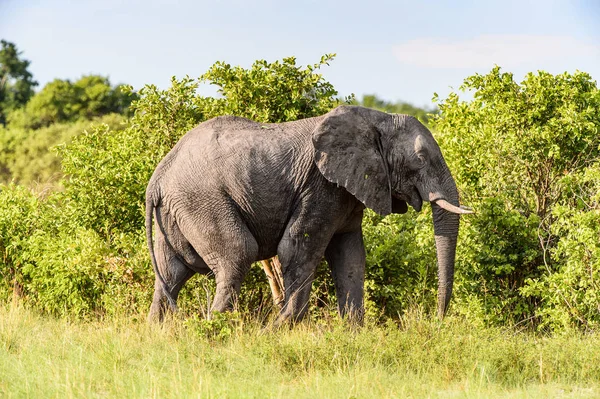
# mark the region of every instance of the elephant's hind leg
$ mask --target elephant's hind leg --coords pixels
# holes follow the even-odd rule
[[[252,262],[257,261],[258,251],[258,246],[257,242],[239,215],[233,211],[222,211],[218,212],[220,219],[205,220],[199,230],[198,225],[189,224],[181,226],[182,232],[196,251],[202,258],[215,275],[216,283],[216,292],[212,307],[212,311],[224,312],[233,308],[237,300],[243,280],[250,269]]]
[[[258,253],[258,244],[248,230],[246,233],[242,234],[242,239],[227,243],[223,241],[224,245],[220,249],[219,254],[212,269],[215,274],[216,284],[216,293],[211,310],[221,312],[230,310],[236,305],[243,281]]]
[[[169,241],[160,228],[156,228],[156,238],[154,244],[158,270],[166,284],[170,295],[176,301],[179,293],[184,285],[195,273],[186,263],[186,262],[176,250],[174,246],[180,247],[186,243],[182,241],[180,233],[173,223],[163,225],[172,240]],[[155,287],[153,300],[148,317],[150,321],[163,321],[166,312],[169,308],[167,298],[161,283],[159,277],[155,275]],[[201,261],[196,253],[190,258]],[[189,251],[183,255],[191,256]]]
[[[187,280],[192,277],[195,273],[185,265],[177,258],[171,258],[168,265],[168,273],[166,270],[161,272],[172,298],[176,301],[179,293]],[[149,314],[149,320],[154,321],[162,321],[169,308],[167,299],[161,283],[157,275],[155,279],[155,287],[153,299]]]

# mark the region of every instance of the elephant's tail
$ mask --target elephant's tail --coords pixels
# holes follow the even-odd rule
[[[169,308],[173,311],[177,310],[176,302],[171,294],[165,281],[158,267],[154,250],[152,231],[153,217],[156,207],[160,201],[160,198],[157,198],[156,191],[149,187],[146,194],[146,215],[145,222],[147,241],[149,251],[154,272],[160,283],[164,294],[167,299]],[[157,216],[157,223],[160,224],[159,218]],[[162,230],[162,226],[158,226],[158,227]]]

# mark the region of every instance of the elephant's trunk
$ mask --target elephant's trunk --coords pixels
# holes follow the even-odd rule
[[[437,310],[438,316],[441,320],[446,313],[452,293],[454,276],[455,255],[459,225],[459,214],[451,212],[441,207],[435,201],[431,201],[432,207],[433,221],[438,263],[438,301]],[[451,204],[457,207],[459,206],[458,197],[458,193],[453,179],[451,177],[445,182],[443,192],[446,201]]]

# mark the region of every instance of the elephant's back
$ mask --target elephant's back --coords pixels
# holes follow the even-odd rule
[[[298,169],[306,169],[313,161],[313,154],[309,131],[311,119],[279,124],[261,124],[245,118],[230,116],[221,116],[202,123],[184,135],[158,166],[156,174],[161,186],[176,191],[186,190],[209,191],[238,191],[244,195],[256,187],[277,184],[285,187],[293,180],[298,178]]]
[[[157,170],[162,169],[162,175],[173,173],[172,169],[176,170],[182,167],[192,166],[189,163],[211,163],[223,156],[223,135],[233,135],[235,136],[244,135],[248,132],[256,129],[258,124],[248,119],[234,116],[220,116],[201,123],[184,135],[169,152],[157,166]]]

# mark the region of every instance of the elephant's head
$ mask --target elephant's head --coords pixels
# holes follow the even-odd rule
[[[312,139],[315,150],[315,162],[322,174],[330,181],[343,187],[365,205],[382,215],[407,212],[407,203],[419,212],[424,201],[431,201],[437,253],[439,282],[438,301],[438,316],[443,317],[447,309],[452,291],[456,245],[459,225],[459,214],[472,212],[467,208],[459,206],[458,193],[454,180],[445,162],[440,149],[429,130],[413,117],[405,115],[393,115],[361,107],[349,106],[340,106],[326,115],[314,131]]]

